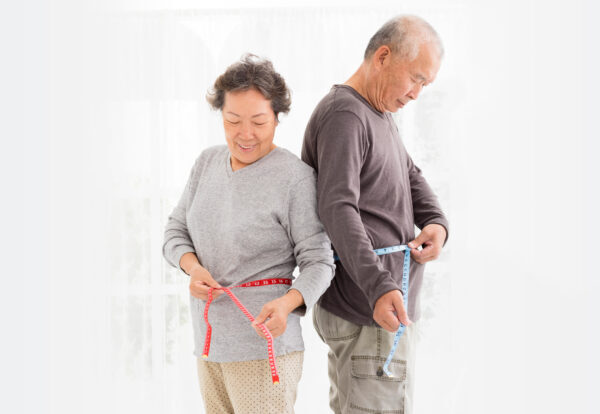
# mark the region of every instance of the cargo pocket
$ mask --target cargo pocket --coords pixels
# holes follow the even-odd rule
[[[349,399],[349,413],[391,414],[403,414],[406,378],[406,361],[393,359],[388,368],[393,376],[387,376],[383,371],[383,366],[386,358],[371,356],[356,355],[351,357],[351,389]]]

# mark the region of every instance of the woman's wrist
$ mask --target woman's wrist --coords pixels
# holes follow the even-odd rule
[[[304,304],[304,300],[302,294],[296,289],[291,288],[283,297],[279,298],[284,301],[284,305],[288,313],[290,313],[298,307]]]
[[[200,263],[195,253],[189,252],[183,255],[180,260],[180,267],[190,276],[193,272],[203,268]]]

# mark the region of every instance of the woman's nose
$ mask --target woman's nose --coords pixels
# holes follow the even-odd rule
[[[247,140],[252,139],[253,135],[253,130],[252,126],[247,124],[243,124],[240,129],[240,137]]]

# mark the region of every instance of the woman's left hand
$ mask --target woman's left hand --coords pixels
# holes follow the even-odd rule
[[[274,338],[278,337],[284,333],[287,325],[287,316],[296,308],[304,303],[303,297],[299,291],[295,289],[290,289],[286,294],[265,304],[259,314],[255,319],[252,325],[258,334],[266,340],[266,337],[258,325],[259,324],[264,324]]]

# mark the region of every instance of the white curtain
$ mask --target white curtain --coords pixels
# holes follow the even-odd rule
[[[204,97],[216,77],[243,54],[249,52],[271,59],[292,89],[292,112],[284,117],[276,133],[276,143],[299,155],[305,126],[313,107],[334,83],[342,83],[357,69],[369,38],[384,21],[401,12],[414,11],[400,6],[347,8],[284,7],[266,12],[260,9],[135,12],[107,16],[111,29],[107,55],[109,76],[116,81],[106,90],[108,123],[114,129],[105,139],[111,174],[108,204],[108,255],[107,342],[109,346],[106,374],[115,403],[111,412],[127,412],[133,410],[161,413],[202,413],[195,376],[186,276],[167,266],[160,256],[163,226],[181,192],[194,159],[207,146],[225,143],[219,114],[211,111]],[[446,211],[452,215],[452,206],[449,196],[449,159],[445,157],[464,120],[456,117],[462,107],[456,93],[461,81],[454,62],[462,59],[460,46],[464,16],[460,9],[420,12],[435,25],[444,38],[448,52],[444,68],[434,86],[427,88],[418,102],[396,116],[409,149],[437,192]],[[424,292],[423,336],[420,349],[421,389],[436,390],[441,400],[450,401],[451,394],[437,383],[437,375],[427,375],[443,367],[444,372],[452,372],[449,291],[451,283],[448,266],[452,250],[450,246],[440,261],[429,267]],[[309,316],[304,322],[307,356],[297,404],[299,413],[327,408],[326,350],[314,333]],[[420,400],[421,410],[433,412],[435,408],[427,398]]]

